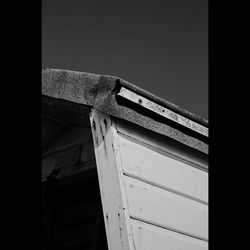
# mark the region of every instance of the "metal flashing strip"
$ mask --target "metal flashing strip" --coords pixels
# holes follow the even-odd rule
[[[161,116],[162,116],[175,122],[192,130],[204,136],[208,137],[208,128],[193,121],[179,114],[168,109],[137,94],[123,87],[122,87],[117,95],[122,97],[149,110],[154,112]]]

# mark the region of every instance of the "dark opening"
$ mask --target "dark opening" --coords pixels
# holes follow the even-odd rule
[[[42,209],[42,249],[85,250],[108,249],[105,229],[103,215],[94,150],[89,120],[89,111],[88,107],[76,105],[78,108],[71,104],[51,98],[43,97],[42,127]]]

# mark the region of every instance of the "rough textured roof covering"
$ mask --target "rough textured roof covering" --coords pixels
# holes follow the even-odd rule
[[[156,96],[128,82],[117,77],[65,70],[53,69],[42,69],[42,95],[74,102],[75,103],[87,105],[95,108],[98,110],[119,118],[129,121],[138,125],[169,137],[196,149],[208,155],[208,146],[207,139],[195,133],[184,128],[178,124],[172,123],[159,117],[154,117],[154,114],[145,112],[145,110],[138,110],[137,107],[127,103],[121,102],[117,99],[117,94],[122,86],[145,98],[175,112],[180,115],[185,117],[189,120],[208,128],[208,121],[167,101]]]

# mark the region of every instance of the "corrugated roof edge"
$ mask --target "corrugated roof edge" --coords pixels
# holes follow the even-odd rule
[[[139,112],[139,113],[135,110],[117,103],[116,97],[122,87],[128,89],[137,94],[144,97],[153,102],[166,107],[170,110],[170,106],[175,109],[174,113],[181,110],[183,117],[183,109],[160,98],[140,88],[133,84],[114,76],[103,75],[58,69],[42,69],[42,95],[48,96],[94,107],[98,110],[109,114],[119,118],[127,120],[141,126],[149,129],[158,133],[166,135],[189,146],[197,149],[207,154],[208,152],[208,144],[199,139],[198,135],[190,136],[162,122],[156,121],[149,116]],[[187,120],[193,121],[192,117],[199,117],[185,110]],[[177,122],[174,126],[178,126]]]

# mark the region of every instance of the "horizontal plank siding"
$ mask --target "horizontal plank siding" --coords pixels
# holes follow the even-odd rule
[[[208,206],[199,202],[187,198],[162,189],[146,183],[124,175],[129,206],[129,212],[131,217],[140,220],[165,228],[205,240],[208,240]]]
[[[208,250],[208,242],[184,235],[165,229],[160,228],[152,225],[135,220],[131,219],[131,223],[135,244],[137,250],[171,250],[200,250]]]
[[[118,136],[121,151],[121,155],[123,163],[123,170],[126,175],[132,176],[143,180],[157,186],[168,189],[204,203],[208,203],[208,173],[199,169],[193,167],[186,163],[177,160],[153,150],[150,148],[135,142],[121,135]]]
[[[178,250],[208,250],[208,171],[207,156],[174,142],[166,137],[150,133],[144,129],[124,123],[93,109],[90,116],[97,165],[98,177],[100,186],[106,231],[110,249],[143,250]]]
[[[142,128],[121,120],[117,120],[116,124],[118,133],[123,135],[133,140],[135,140],[152,148],[162,153],[166,153],[170,154],[178,159],[182,159],[187,161],[195,167],[199,168],[207,172],[208,166],[208,160],[207,156],[199,152],[177,142],[167,137]]]

